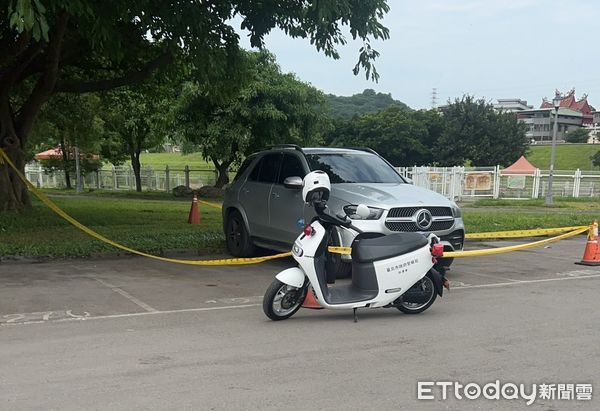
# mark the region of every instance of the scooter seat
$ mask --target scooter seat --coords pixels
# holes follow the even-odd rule
[[[368,238],[357,236],[352,245],[352,260],[361,263],[365,263],[382,260],[411,252],[416,250],[428,244],[427,238],[423,235],[419,233],[399,233],[373,238]]]

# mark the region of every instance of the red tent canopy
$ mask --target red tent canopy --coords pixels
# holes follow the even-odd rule
[[[529,175],[533,176],[537,168],[530,163],[524,156],[521,156],[516,162],[501,171],[501,175]]]
[[[34,157],[37,160],[45,160],[53,158],[62,158],[62,151],[61,149],[57,147],[57,148],[47,150],[36,154]]]
[[[34,159],[36,160],[61,159],[63,158],[62,150],[59,147],[51,149],[35,154]],[[99,160],[100,156],[95,154],[89,155],[82,153],[81,152],[80,157],[85,155],[85,156],[94,160]],[[75,158],[71,153],[68,157]]]

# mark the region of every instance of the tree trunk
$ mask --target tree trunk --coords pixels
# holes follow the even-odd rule
[[[0,146],[20,172],[24,173],[25,163],[25,156],[22,145],[23,139],[19,138],[15,130],[11,108],[7,96],[2,96],[0,99]],[[31,205],[27,188],[17,175],[8,164],[0,164],[0,212],[13,211],[20,211]]]
[[[231,165],[232,161],[225,161],[219,164],[219,161],[212,160],[218,173],[218,176],[214,187],[221,188],[226,185],[230,181],[228,171],[229,166]]]
[[[141,192],[142,190],[141,175],[140,150],[136,150],[130,154],[132,166],[135,178],[136,190],[137,192]]]
[[[62,157],[63,169],[65,177],[65,184],[67,189],[71,189],[72,187],[70,178],[69,165],[68,150],[66,146],[65,142],[63,138],[61,138],[60,143],[60,148],[62,153]]]

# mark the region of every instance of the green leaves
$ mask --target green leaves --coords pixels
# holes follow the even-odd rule
[[[213,161],[215,165],[230,164],[240,160],[242,156],[271,145],[280,143],[317,144],[324,128],[324,95],[313,87],[296,79],[293,74],[282,74],[271,53],[243,52],[241,57],[244,81],[239,84],[237,90],[226,95],[213,92],[213,87],[230,80],[224,77],[209,87],[193,83],[185,84],[177,106],[175,122],[187,140],[192,141],[200,147],[205,158]]]
[[[40,0],[15,0],[9,4],[9,27],[15,29],[18,33],[31,32],[34,40],[37,41],[43,40],[48,42],[48,36],[49,26],[45,16],[46,9]]]

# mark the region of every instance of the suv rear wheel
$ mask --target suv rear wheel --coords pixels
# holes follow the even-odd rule
[[[250,257],[254,255],[255,251],[255,247],[251,240],[243,219],[240,213],[236,209],[228,214],[225,226],[225,231],[227,248],[230,254],[236,257]]]

